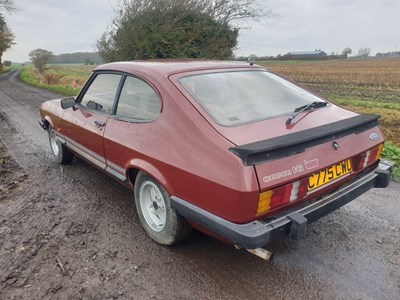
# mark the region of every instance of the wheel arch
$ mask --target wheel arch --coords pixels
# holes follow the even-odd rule
[[[133,187],[134,187],[137,176],[141,170],[146,173],[153,178],[160,184],[162,185],[167,192],[171,195],[173,194],[173,189],[166,177],[162,173],[157,167],[150,163],[144,160],[140,159],[134,159],[129,162],[127,169],[126,167],[127,172],[126,173],[127,179],[131,182]]]
[[[47,114],[43,119],[43,120],[46,124],[48,126],[50,125],[53,129],[54,127],[53,123],[51,119]]]

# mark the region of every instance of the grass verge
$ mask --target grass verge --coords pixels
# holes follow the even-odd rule
[[[377,114],[381,115],[380,124],[386,140],[384,149],[382,154],[382,158],[395,162],[394,170],[392,174],[392,179],[396,181],[400,182],[400,129],[398,125],[400,118],[400,102],[377,102],[369,100],[359,99],[349,99],[330,97],[335,103],[343,106],[343,107],[359,113],[364,113]]]
[[[11,68],[9,67],[2,67],[4,68],[0,69],[0,74],[6,73],[7,72],[11,70]]]
[[[80,90],[80,87],[74,88],[73,86],[66,84],[61,85],[57,84],[53,85],[54,84],[47,84],[40,82],[39,78],[37,76],[32,68],[23,68],[19,74],[19,76],[20,80],[27,84],[44,89],[46,89],[54,92],[60,94],[67,96],[73,96],[77,95]]]
[[[15,63],[14,63],[10,66],[5,67],[5,66],[1,69],[0,70],[0,74],[8,72],[12,70],[19,69],[25,66],[25,64]]]
[[[380,108],[399,110],[400,112],[400,102],[381,102],[363,99],[349,98],[343,98],[332,96],[330,97],[329,97],[332,101],[340,105],[348,105],[361,107],[368,108],[375,108],[382,109]]]
[[[386,142],[382,154],[382,158],[389,160],[394,162],[395,164],[394,170],[392,174],[392,179],[396,181],[400,182],[400,148],[397,147],[393,144],[389,142]]]

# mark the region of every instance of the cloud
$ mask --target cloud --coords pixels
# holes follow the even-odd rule
[[[272,55],[283,54],[290,51],[313,50],[319,47],[326,52],[336,51],[340,52],[346,47],[351,47],[354,52],[363,47],[370,47],[373,53],[378,52],[394,51],[396,47],[400,42],[400,38],[397,31],[400,26],[400,19],[397,15],[400,11],[400,2],[396,0],[376,1],[368,0],[360,1],[327,0],[323,1],[311,0],[282,0],[275,6],[275,11],[283,17],[278,20],[269,20],[269,27],[256,24],[249,30],[241,31],[238,54],[247,55],[253,53],[260,55]]]
[[[18,0],[18,6],[22,9],[19,13],[7,17],[7,22],[15,35],[17,44],[4,54],[4,58],[16,61],[27,61],[29,52],[37,48],[42,48],[53,52],[57,54],[82,51],[94,51],[93,47],[96,41],[107,28],[111,21],[114,14],[113,10],[116,0],[87,0],[83,1],[73,0],[67,1],[33,0]]]

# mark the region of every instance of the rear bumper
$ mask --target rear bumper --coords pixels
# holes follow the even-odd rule
[[[324,216],[346,204],[366,192],[372,188],[383,188],[389,185],[393,164],[387,161],[381,161],[376,169],[334,192],[314,201],[309,202],[296,206],[265,220],[256,220],[246,224],[238,224],[230,222],[200,208],[186,201],[176,197],[171,197],[171,203],[181,215],[188,219],[237,244],[245,248],[252,249],[265,246],[269,242],[284,238],[289,236],[294,239],[300,239],[306,235],[308,224]]]

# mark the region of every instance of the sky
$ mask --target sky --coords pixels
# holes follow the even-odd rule
[[[250,28],[240,31],[236,56],[246,56],[253,54],[260,56],[274,56],[292,51],[311,51],[318,48],[329,54],[333,52],[341,53],[345,47],[351,47],[353,55],[358,53],[358,49],[368,47],[374,56],[377,52],[400,51],[400,0],[266,0],[259,3],[269,6],[280,18],[265,18],[262,23],[250,22],[245,25]],[[10,60],[14,62],[24,62],[29,60],[29,52],[35,49],[40,48],[51,51],[55,54],[78,52],[95,52],[95,42],[109,26],[113,18],[117,0],[71,0],[65,1],[43,0],[15,0],[21,11],[12,15],[6,15],[7,22],[16,37],[16,45],[3,54],[3,60]]]

